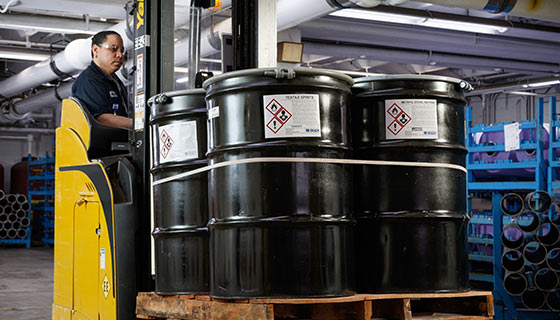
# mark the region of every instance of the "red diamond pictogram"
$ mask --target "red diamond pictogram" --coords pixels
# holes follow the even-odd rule
[[[400,125],[404,127],[406,125],[411,121],[411,117],[405,112],[404,111],[400,113],[396,118],[398,121]]]
[[[292,116],[292,114],[286,109],[282,107],[276,115],[276,116],[280,122],[281,121],[283,124],[286,123]]]
[[[387,128],[393,135],[397,135],[403,128],[403,126],[401,126],[397,120],[394,120]]]
[[[399,114],[404,111],[395,103],[387,110],[387,113],[391,116],[396,119]]]
[[[274,115],[278,114],[283,107],[279,102],[274,99],[272,99],[266,107],[267,111],[268,111]]]
[[[266,127],[267,126],[273,133],[277,133],[284,124],[278,118],[274,117],[267,123]]]
[[[165,142],[168,137],[168,132],[167,134],[166,130],[162,130],[162,131],[160,135],[160,140],[163,142]]]
[[[172,149],[170,148],[172,147],[174,143],[173,139],[169,136],[167,136],[166,140],[164,142],[164,146],[168,148],[168,149]]]
[[[169,153],[170,150],[164,146],[163,145],[160,151],[160,152],[164,159],[166,158]]]

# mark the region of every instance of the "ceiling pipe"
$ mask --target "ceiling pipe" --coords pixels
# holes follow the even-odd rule
[[[343,0],[308,0],[304,2],[296,0],[279,0],[277,4],[277,32],[282,31],[303,23],[313,20],[345,7],[352,6],[361,2],[358,0],[353,0],[349,1]],[[219,52],[221,48],[221,40],[220,35],[224,33],[231,33],[231,18],[223,21],[201,31],[200,40],[200,56],[205,57]],[[185,38],[178,41],[175,46],[175,65],[180,66],[188,63],[188,56],[182,54],[188,51],[189,38]]]
[[[335,0],[306,0],[306,6],[302,7],[301,2],[297,0],[280,0],[277,9],[277,19],[278,31],[287,29],[304,22],[318,18],[334,11],[350,5],[357,1]],[[19,74],[0,82],[0,95],[10,97],[49,81],[58,78],[49,68],[43,65],[49,61],[44,61],[23,71]],[[201,31],[201,39],[200,56],[207,56],[220,50],[221,41],[219,37],[222,33],[231,33],[231,17]],[[9,105],[8,115],[27,116],[28,113],[45,106],[58,103],[53,97],[53,88],[41,93]],[[82,40],[81,50],[72,50],[73,54],[83,57],[74,65],[81,66],[81,69],[73,69],[72,73],[76,73],[87,66],[91,60],[90,51],[90,38]],[[181,65],[188,62],[188,56],[183,53],[188,51],[189,38],[185,38],[175,43],[175,65]],[[124,35],[124,22],[111,29]],[[175,26],[185,24],[185,17],[176,20]],[[62,86],[59,90],[71,90],[71,85],[67,84]],[[229,6],[232,1],[223,1],[223,7]],[[87,57],[84,56],[85,44],[87,44]],[[128,38],[124,37],[126,47]],[[203,12],[209,14],[208,9]],[[68,49],[60,53],[64,54]],[[0,113],[0,123],[2,118]]]
[[[19,4],[19,0],[10,0],[6,5],[6,6],[0,9],[0,13],[3,14],[7,12],[10,8],[11,4],[12,5],[16,6],[15,5]]]
[[[46,60],[24,70],[18,74],[0,82],[0,97],[9,98],[42,84],[53,80],[65,74],[74,74],[86,68],[91,60],[89,39],[79,39],[70,43],[64,51],[58,54],[50,61]],[[558,20],[560,9],[560,1],[542,1],[538,2],[526,0],[439,0],[432,0],[423,2],[447,6],[453,6],[488,11],[495,13],[507,13],[536,18]],[[367,6],[377,6],[378,1],[360,1],[311,0],[305,2],[306,6],[301,6],[301,1],[289,0],[280,0],[278,4],[278,31],[284,30],[303,22],[311,20],[339,9],[351,2],[363,5],[367,2],[371,2]],[[231,32],[231,24],[229,19],[223,22],[204,30],[201,35],[201,56],[206,56],[218,52],[220,47],[219,33]],[[187,63],[187,56],[179,53],[187,52],[188,39],[179,40],[175,48],[175,65],[182,65]],[[126,27],[124,21],[111,28],[123,36],[125,46],[129,48],[132,44],[126,35]],[[187,17],[178,16],[176,20],[176,25],[183,25],[188,21]],[[389,0],[388,3],[399,4],[405,1]]]
[[[505,83],[497,85],[490,85],[482,87],[479,87],[475,90],[469,92],[464,95],[467,96],[475,96],[488,94],[499,93],[504,93],[517,90],[522,91],[529,89],[523,86],[529,83],[536,83],[549,81],[556,80],[560,80],[560,76],[547,76],[543,77]],[[554,93],[548,94],[534,94],[537,95],[543,96],[550,95],[557,95],[558,92]],[[544,88],[529,88],[532,89],[546,89]]]
[[[39,103],[43,106],[50,106],[61,102],[60,98],[61,99],[68,98],[66,97],[71,96],[71,90],[73,82],[69,82],[61,85],[61,86],[55,89],[51,89],[45,90],[31,97],[13,103],[11,109],[15,114],[20,115],[36,111],[37,109],[37,104]]]
[[[454,7],[484,11],[496,14],[506,14],[516,16],[552,21],[560,21],[560,1],[546,1],[524,0],[416,0],[416,1],[448,7]]]
[[[71,95],[72,82],[66,83],[55,89],[55,88],[44,90],[26,99],[15,99],[7,102],[1,107],[0,118],[0,123],[11,123],[23,120],[29,117],[36,117],[31,113],[44,107],[48,107],[53,105],[60,104],[61,100]]]
[[[40,62],[30,67],[11,77],[0,82],[0,98],[11,98],[25,91],[45,83],[67,75],[74,75],[87,67],[91,61],[91,37],[84,39],[78,39],[69,43],[64,51],[60,52],[50,59]],[[133,44],[127,35],[127,27],[124,21],[108,29],[118,32],[123,39],[123,43],[126,48],[131,48]],[[189,20],[188,16],[178,15],[175,21],[175,28],[185,25]],[[204,10],[205,15],[214,14],[208,10]],[[230,1],[223,1],[223,7],[232,2]]]

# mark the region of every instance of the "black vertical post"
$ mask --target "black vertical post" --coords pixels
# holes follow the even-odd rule
[[[132,88],[134,112],[133,136],[134,136],[132,157],[137,174],[136,178],[139,183],[137,208],[138,212],[138,229],[135,239],[137,291],[152,291],[154,286],[151,277],[150,260],[151,262],[150,247],[150,211],[149,188],[149,171],[145,170],[150,161],[146,162],[146,155],[149,151],[149,137],[146,133],[145,127],[149,118],[149,112],[146,105],[148,89],[150,85],[149,73],[147,63],[150,57],[149,30],[151,0],[135,0],[134,23],[132,27],[134,35],[134,46],[133,53],[129,58],[134,59],[135,71]]]
[[[151,141],[149,121],[150,111],[146,103],[149,97],[161,92],[174,90],[174,1],[160,0],[135,0],[136,7],[134,21],[134,53],[131,58],[135,61],[135,73],[133,89],[134,93],[134,140],[133,161],[137,171],[137,181],[139,181],[138,202],[139,227],[135,245],[136,249],[137,269],[137,291],[153,291],[154,287],[151,269],[151,158]]]
[[[168,91],[174,90],[174,1],[164,0],[152,0],[152,4],[151,11],[152,15],[151,32],[151,39],[152,53],[149,65],[150,74],[152,86],[149,89],[149,96]]]
[[[258,63],[257,58],[257,41],[258,5],[258,0],[232,0],[232,28],[233,46],[234,58],[233,69],[236,70],[256,68]]]

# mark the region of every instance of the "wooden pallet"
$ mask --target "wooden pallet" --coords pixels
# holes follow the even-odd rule
[[[399,319],[407,320],[442,319],[450,320],[483,319],[492,319],[494,314],[493,299],[491,292],[475,291],[460,293],[420,293],[398,294],[359,294],[347,297],[304,299],[262,299],[230,300],[214,299],[206,295],[187,295],[161,296],[154,293],[140,293],[137,297],[136,313],[138,318],[145,319],[176,319],[217,320],[262,319],[266,320],[281,319]]]

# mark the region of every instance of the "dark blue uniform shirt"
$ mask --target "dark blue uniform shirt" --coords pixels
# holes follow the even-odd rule
[[[109,113],[113,114],[115,108],[117,115],[128,117],[127,95],[126,88],[120,80],[115,76],[110,76],[103,72],[93,61],[84,71],[82,71],[72,86],[72,95],[80,100],[89,110],[94,118],[102,114]]]

